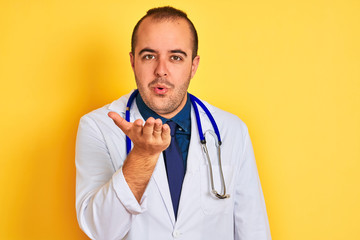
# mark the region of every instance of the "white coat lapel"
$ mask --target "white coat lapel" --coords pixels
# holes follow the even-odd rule
[[[192,107],[191,116],[191,136],[187,160],[187,166],[186,173],[183,184],[182,189],[179,206],[178,213],[178,218],[186,221],[192,218],[191,214],[195,211],[190,210],[195,207],[194,203],[196,203],[200,197],[200,166],[205,164],[205,160],[199,136],[195,113]],[[200,113],[200,119],[202,124],[203,132],[211,128],[211,125],[207,118],[205,113],[199,109]]]
[[[204,162],[204,157],[202,152],[195,114],[192,108],[191,115],[191,138],[188,153],[186,174],[184,180],[179,204],[178,215],[178,220],[183,219],[191,219],[191,215],[194,211],[188,210],[195,206],[193,203],[196,202],[196,198],[200,198],[200,179],[198,179],[200,171],[200,167]],[[156,167],[154,171],[153,176],[167,210],[173,226],[175,225],[175,218],[168,182],[163,155],[161,153]],[[207,120],[206,115],[203,111],[200,111],[200,116],[204,132],[205,131],[211,128],[211,123]],[[184,215],[189,214],[189,217]]]
[[[161,152],[157,164],[152,176],[157,186],[169,215],[171,221],[174,226],[175,223],[175,218],[171,197],[168,182],[165,166],[163,155]]]

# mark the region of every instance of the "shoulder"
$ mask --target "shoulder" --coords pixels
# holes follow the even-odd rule
[[[245,151],[246,147],[246,143],[249,136],[248,129],[245,123],[237,116],[229,112],[225,111],[206,102],[202,101],[209,110],[215,121],[218,127],[220,133],[222,144],[222,152],[224,152],[229,159],[225,160],[228,165],[235,166],[242,161],[238,161]],[[202,112],[203,116],[200,116],[204,119],[208,119],[204,111]]]

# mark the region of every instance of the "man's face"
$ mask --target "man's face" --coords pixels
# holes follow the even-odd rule
[[[192,49],[193,45],[192,36],[188,23],[183,19],[155,21],[150,17],[143,20],[138,29],[134,55],[130,52],[130,58],[136,81],[137,86],[142,97],[147,106],[160,115],[166,118],[170,118],[176,115],[182,109],[186,102],[187,98],[186,93],[191,79],[195,74],[199,61],[199,55],[192,59]]]

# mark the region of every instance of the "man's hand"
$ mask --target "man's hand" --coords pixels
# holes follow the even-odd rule
[[[146,156],[153,155],[157,155],[166,149],[169,145],[171,140],[170,133],[170,127],[166,124],[163,125],[161,119],[155,119],[151,117],[146,121],[144,127],[142,119],[138,119],[132,123],[128,122],[118,114],[114,112],[109,112],[108,116],[113,119],[114,123],[130,138],[134,145],[133,150],[142,155]]]
[[[134,123],[128,122],[118,114],[114,112],[109,112],[108,116],[113,119],[114,123],[131,139],[134,145],[133,148],[127,157],[123,165],[122,170],[125,178],[136,199],[137,199],[139,203],[155,167],[159,156],[169,145],[171,140],[170,131],[170,127],[166,124],[163,125],[160,119],[155,119],[151,117],[146,121],[144,127],[142,119],[137,119]]]

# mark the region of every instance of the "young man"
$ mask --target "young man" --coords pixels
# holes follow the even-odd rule
[[[79,225],[91,239],[150,239],[165,240],[178,238],[194,240],[199,239],[225,239],[260,240],[271,239],[265,206],[257,171],[252,147],[246,126],[241,120],[231,114],[204,103],[215,120],[221,135],[221,164],[218,159],[219,153],[215,145],[220,145],[216,135],[206,134],[208,152],[205,152],[198,130],[200,121],[203,132],[216,131],[204,109],[197,105],[198,115],[187,91],[191,78],[195,75],[199,62],[197,51],[198,40],[195,28],[184,12],[170,7],[150,9],[134,28],[130,58],[138,90],[115,101],[82,117],[78,131],[76,152],[77,186],[76,206]],[[132,148],[128,155],[126,149],[126,135],[131,139]],[[124,119],[126,109],[130,112],[128,121]],[[134,102],[128,102],[133,96]]]

